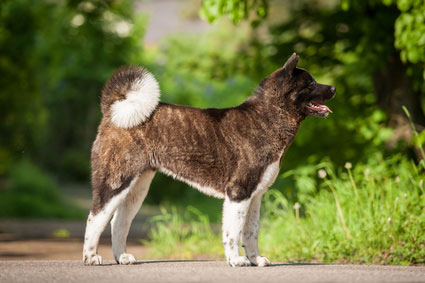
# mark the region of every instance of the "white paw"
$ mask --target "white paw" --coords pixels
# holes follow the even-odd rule
[[[97,254],[92,254],[94,255],[84,255],[83,261],[85,265],[101,265],[102,263],[102,258],[101,256]]]
[[[249,260],[246,256],[237,256],[235,257],[229,258],[227,261],[230,266],[234,267],[251,266],[251,262]]]
[[[268,258],[261,256],[256,256],[253,261],[253,264],[260,267],[270,266],[271,264],[270,260]]]
[[[132,264],[134,264],[136,261],[135,257],[132,254],[124,253],[120,255],[119,260],[119,264],[127,265]]]

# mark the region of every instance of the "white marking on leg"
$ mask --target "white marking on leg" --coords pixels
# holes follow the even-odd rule
[[[132,264],[136,262],[136,260],[133,255],[126,253],[126,241],[131,224],[133,219],[139,210],[148,192],[150,184],[156,172],[153,171],[146,171],[137,180],[134,186],[130,187],[127,195],[124,201],[118,207],[111,221],[112,245],[113,253],[116,261],[120,264]]]
[[[271,186],[275,180],[279,172],[280,168],[280,158],[279,160],[271,164],[266,168],[256,189],[251,196],[251,200],[242,234],[242,244],[244,247],[246,255],[252,264],[259,266],[266,266],[271,264],[269,260],[265,257],[260,256],[258,245],[258,236],[261,201],[263,195],[267,190]]]
[[[98,244],[100,236],[103,231],[120,203],[124,200],[128,192],[130,187],[134,184],[137,179],[136,177],[130,184],[130,186],[115,196],[95,215],[91,212],[88,217],[85,234],[84,244],[83,251],[83,260],[84,264],[91,265],[98,265],[102,264],[102,257],[99,255],[97,253]]]
[[[260,256],[258,245],[258,235],[260,212],[262,194],[258,194],[253,197],[248,213],[246,221],[244,227],[242,235],[242,246],[244,247],[246,255],[252,264],[259,266],[266,266],[271,264],[269,260],[265,257]]]
[[[240,202],[231,201],[226,194],[223,206],[223,242],[227,263],[231,266],[250,266],[251,264],[247,257],[239,255],[239,243],[241,236],[241,232],[244,225],[250,203],[250,199],[244,200]]]

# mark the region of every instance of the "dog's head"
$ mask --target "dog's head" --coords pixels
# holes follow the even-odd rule
[[[309,116],[327,117],[332,111],[326,105],[320,104],[330,100],[335,96],[335,88],[334,86],[317,83],[310,73],[303,69],[296,67],[299,57],[294,53],[287,61],[284,66],[276,70],[261,83],[261,86],[267,96],[268,96],[276,103],[284,107],[286,111],[290,111],[301,117]]]

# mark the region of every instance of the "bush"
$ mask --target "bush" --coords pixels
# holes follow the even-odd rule
[[[11,168],[6,185],[0,191],[0,218],[44,218],[83,219],[85,215],[83,211],[65,202],[60,195],[56,183],[38,167],[28,161],[20,161]]]

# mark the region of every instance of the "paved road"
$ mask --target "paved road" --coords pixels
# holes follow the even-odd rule
[[[230,282],[234,283],[239,282],[247,283],[254,282],[335,282],[425,282],[425,267],[374,266],[358,265],[278,264],[264,268],[252,267],[230,268],[224,262],[216,261],[144,261],[132,266],[120,266],[108,261],[106,266],[83,266],[80,261],[0,261],[0,282],[186,282],[216,282],[223,283]]]
[[[28,240],[2,241],[0,237],[0,262],[4,260],[60,260],[64,259],[69,260],[81,260],[82,256],[83,244],[82,239],[40,239]],[[148,247],[141,245],[140,241],[131,240],[127,242],[127,250],[134,255],[138,259],[143,260],[152,258],[147,255]],[[112,245],[110,239],[101,239],[98,249],[99,253],[104,260],[113,260]],[[206,259],[205,258],[196,258],[199,259]]]

